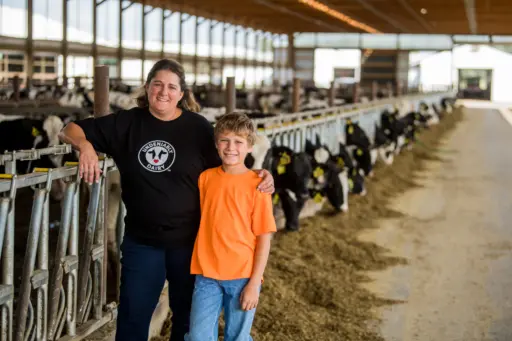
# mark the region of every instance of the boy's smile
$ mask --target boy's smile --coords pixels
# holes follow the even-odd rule
[[[250,147],[246,137],[238,135],[233,132],[223,132],[218,135],[216,143],[217,148],[219,155],[222,160],[224,166],[229,166],[230,168],[233,166],[243,166],[245,169],[244,161],[248,153],[252,152],[252,145]]]

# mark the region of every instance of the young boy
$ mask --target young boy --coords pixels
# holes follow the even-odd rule
[[[252,149],[256,135],[252,122],[245,114],[231,113],[223,116],[216,124],[214,132],[217,150],[222,161],[222,166],[204,171],[199,178],[201,217],[200,227],[195,243],[191,265],[191,273],[196,275],[196,279],[191,310],[190,331],[185,337],[186,341],[217,341],[218,321],[220,313],[224,307],[225,326],[224,341],[252,341],[250,333],[270,248],[271,234],[277,230],[273,215],[271,197],[256,190],[258,184],[261,180],[256,173],[248,169],[244,164],[245,157]]]

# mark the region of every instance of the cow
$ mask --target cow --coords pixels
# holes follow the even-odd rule
[[[389,139],[386,135],[383,129],[375,123],[374,135],[373,148],[377,150],[377,155],[374,153],[372,153],[372,164],[376,164],[375,163],[378,156],[382,162],[383,162],[387,165],[391,165],[394,160],[394,156],[393,152],[395,148],[394,142]]]
[[[444,97],[441,100],[441,106],[445,113],[450,114],[453,112],[454,101],[452,98]]]
[[[316,134],[316,141],[314,145],[309,139],[306,139],[305,152],[310,156],[313,170],[313,175],[310,187],[310,196],[318,202],[325,196],[337,212],[344,212],[348,211],[348,197],[347,193],[348,183],[345,172],[340,172],[336,164],[328,147],[320,143],[320,137]]]
[[[398,111],[392,112],[386,110],[381,114],[380,121],[380,125],[387,137],[393,142],[395,147],[394,152],[397,156],[406,143],[405,132],[405,122],[399,119],[398,115]]]
[[[43,119],[32,119],[21,116],[12,116],[0,115],[0,152],[8,152],[33,149],[39,149],[54,146],[59,144],[58,134],[64,125],[62,121],[58,116],[50,115]],[[17,170],[17,174],[26,174],[32,172],[34,168],[53,168],[62,166],[63,155],[43,155],[37,160],[19,160],[16,162]],[[51,198],[58,201],[62,199],[64,195],[64,184],[62,180],[56,180],[52,182],[51,194]],[[0,169],[1,173],[5,172],[5,169]]]
[[[289,147],[272,145],[267,137],[258,135],[252,151],[246,158],[245,163],[248,168],[255,169],[266,169],[270,171],[274,178],[275,192],[273,195],[273,201],[274,205],[281,204],[285,217],[285,229],[288,231],[297,231],[299,228],[299,215],[308,197],[308,183],[312,175],[311,162],[307,154],[303,153],[296,153]]]
[[[372,160],[376,160],[377,150],[372,148],[369,138],[359,124],[349,119],[346,121],[345,130],[346,145],[351,152],[352,156],[356,163],[356,166],[364,171],[365,176],[373,177],[373,165]]]
[[[337,165],[340,176],[340,180],[343,186],[345,202],[348,202],[348,193],[357,194],[364,196],[366,192],[364,184],[364,171],[356,166],[345,145],[340,142],[339,145],[339,153],[331,157],[332,162],[333,162]]]
[[[424,102],[422,101],[419,106],[419,111],[417,114],[416,119],[422,124],[429,126],[435,125],[439,123],[439,117],[436,113],[434,109]]]

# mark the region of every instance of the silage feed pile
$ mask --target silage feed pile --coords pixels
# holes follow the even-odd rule
[[[271,253],[265,275],[265,280],[252,331],[254,341],[384,341],[370,326],[377,322],[373,312],[376,306],[398,303],[380,298],[363,288],[360,284],[369,280],[364,271],[381,269],[398,264],[404,264],[406,260],[388,256],[385,249],[375,244],[359,241],[356,236],[361,230],[377,228],[379,218],[399,217],[399,213],[387,208],[389,200],[415,186],[415,173],[424,168],[425,162],[442,159],[443,155],[436,150],[441,138],[455,127],[463,117],[461,110],[455,110],[452,115],[446,115],[439,125],[423,131],[419,136],[419,140],[411,151],[404,150],[395,160],[392,166],[377,166],[374,178],[366,180],[368,193],[365,197],[350,196],[349,213],[335,215],[328,204],[313,217],[302,220],[299,232],[278,232],[273,239]],[[167,321],[162,336],[152,341],[168,340],[169,326]]]

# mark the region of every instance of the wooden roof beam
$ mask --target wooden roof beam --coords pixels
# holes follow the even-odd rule
[[[464,4],[466,15],[468,21],[469,29],[471,34],[477,34],[477,23],[476,18],[475,1],[473,0],[464,0]]]
[[[401,24],[396,20],[393,19],[382,12],[378,10],[373,6],[369,4],[366,0],[357,0],[361,5],[369,11],[371,12],[378,17],[388,22],[394,27],[398,29],[404,33],[411,32],[406,27]]]
[[[288,9],[288,8],[276,4],[266,0],[251,0],[254,2],[259,4],[270,8],[274,10],[279,11],[288,15],[297,17],[307,22],[311,22],[320,27],[323,27],[335,32],[342,32],[347,31],[340,26],[331,25],[324,22],[320,20],[316,20],[309,17]]]
[[[427,21],[414,10],[410,5],[407,0],[398,0],[401,4],[406,10],[416,21],[420,23],[421,26],[425,29],[427,33],[432,33],[433,29],[431,25],[427,23]]]

